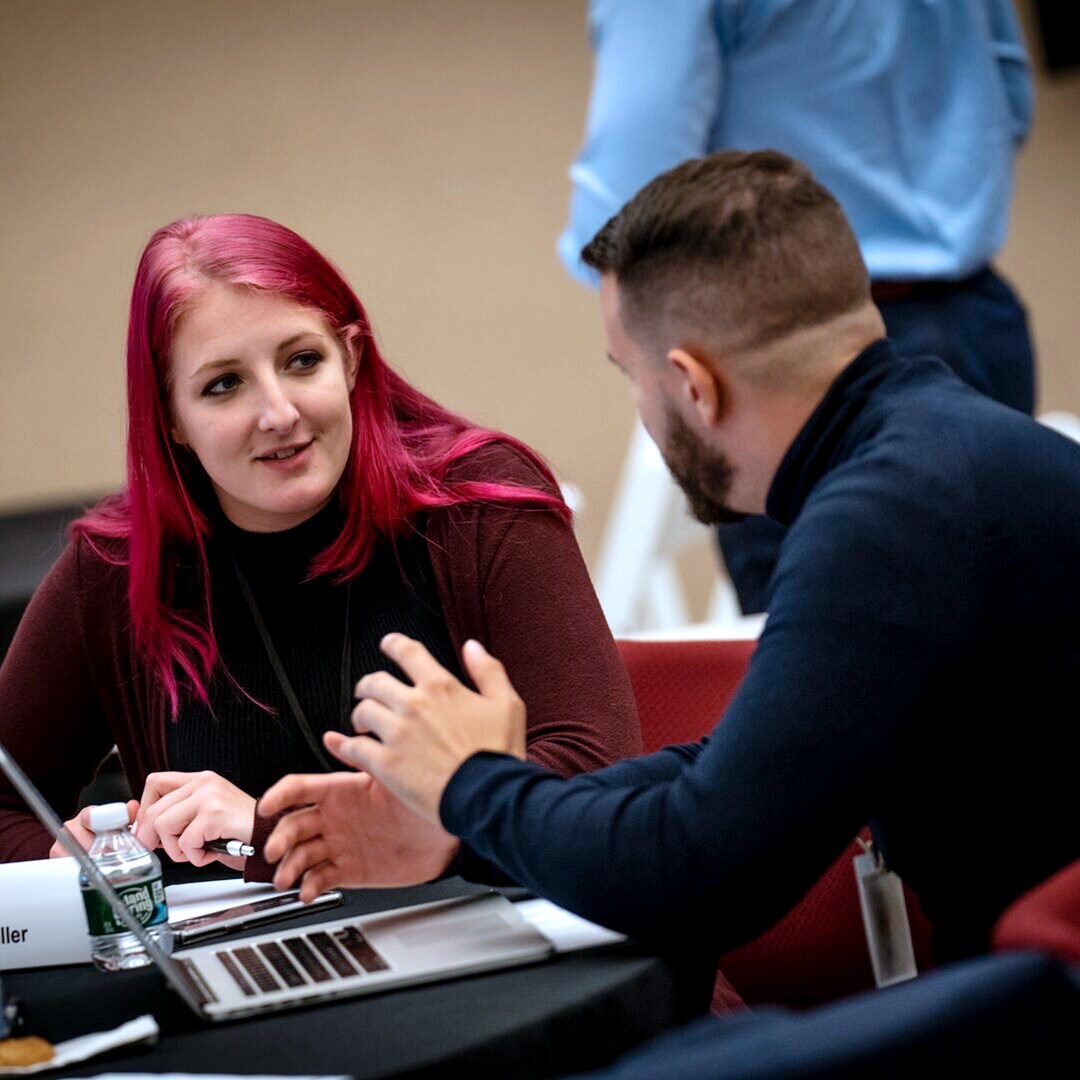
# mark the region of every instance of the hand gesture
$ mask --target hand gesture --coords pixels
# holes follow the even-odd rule
[[[459,842],[440,827],[413,813],[368,774],[351,772],[310,775],[290,775],[277,782],[259,801],[259,812],[268,816],[301,804],[310,804],[285,815],[278,823],[266,843],[263,853],[268,862],[279,862],[274,878],[275,888],[285,889],[301,878],[301,898],[308,902],[327,889],[337,887],[384,887],[429,881],[444,870],[458,850]],[[339,733],[327,733],[324,741],[332,753],[347,738]]]
[[[147,778],[136,820],[136,836],[149,849],[162,848],[173,861],[201,866],[217,861],[234,869],[244,869],[245,859],[202,850],[204,844],[219,839],[238,839],[249,843],[253,832],[255,799],[211,770],[196,773],[170,772],[151,773]]]
[[[86,806],[73,818],[64,822],[65,826],[75,837],[83,848],[88,850],[94,841],[95,835],[89,828],[89,816],[92,806]],[[49,851],[49,858],[67,857],[70,853],[56,840]],[[128,800],[127,805],[129,822],[134,820],[140,805],[137,800]]]
[[[462,652],[465,667],[479,692],[468,689],[436,661],[422,644],[401,634],[390,634],[381,641],[382,652],[395,661],[414,683],[411,687],[384,671],[367,675],[357,684],[356,695],[362,699],[352,713],[353,727],[361,736],[335,740],[331,750],[340,760],[370,772],[413,810],[438,825],[438,807],[444,789],[460,765],[473,754],[486,750],[525,758],[525,706],[508,679],[504,667],[476,641],[467,641]],[[367,732],[379,736],[380,742],[367,736]]]

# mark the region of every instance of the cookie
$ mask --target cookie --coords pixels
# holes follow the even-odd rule
[[[0,1040],[0,1067],[9,1066],[24,1066],[41,1063],[52,1059],[54,1055],[53,1045],[40,1037],[30,1036],[29,1037],[13,1038]]]

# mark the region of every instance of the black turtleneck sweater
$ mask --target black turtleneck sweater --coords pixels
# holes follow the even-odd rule
[[[768,621],[740,689],[710,738],[565,781],[534,765],[486,752],[468,759],[449,782],[440,806],[443,825],[520,882],[577,913],[645,939],[696,937],[719,951],[749,940],[781,917],[823,872],[863,824],[869,821],[889,863],[912,886],[935,927],[935,949],[942,959],[983,950],[994,921],[1008,902],[1080,854],[1074,781],[1080,735],[1070,708],[1080,677],[1080,446],[966,388],[937,360],[900,360],[884,340],[869,347],[839,376],[786,453],[768,494],[767,513],[789,527],[772,582]]]
[[[444,666],[457,673],[459,666],[448,634],[422,532],[417,531],[399,541],[395,549],[380,545],[363,571],[348,587],[325,577],[307,581],[312,560],[341,533],[340,511],[332,504],[298,527],[278,533],[246,533],[222,518],[215,522],[214,537],[208,546],[214,631],[227,674],[219,664],[208,687],[210,707],[189,699],[167,733],[169,766],[180,771],[211,769],[255,798],[289,772],[319,772],[341,767],[321,748],[321,734],[329,729],[350,732],[354,683],[368,672],[387,669],[400,673],[378,648],[382,636],[396,630],[422,641]],[[257,608],[310,730],[309,740],[290,707],[241,586],[237,568],[249,586]],[[342,662],[347,643],[347,667],[343,681]],[[350,620],[346,642],[346,609]]]

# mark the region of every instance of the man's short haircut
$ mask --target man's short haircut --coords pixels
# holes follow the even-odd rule
[[[793,331],[825,323],[870,301],[869,280],[853,231],[837,201],[800,162],[776,151],[752,152],[724,151],[683,163],[651,181],[599,230],[582,251],[583,262],[601,272],[613,274],[619,286],[621,319],[634,336],[661,349],[682,346],[737,352],[761,348]]]

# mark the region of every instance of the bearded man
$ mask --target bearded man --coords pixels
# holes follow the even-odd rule
[[[934,358],[899,358],[886,338],[855,237],[838,204],[801,164],[777,152],[723,152],[682,164],[648,184],[585,247],[582,259],[601,274],[600,300],[610,359],[632,383],[642,419],[703,521],[764,512],[788,528],[773,578],[769,617],[743,682],[712,737],[566,780],[523,760],[524,709],[498,662],[474,641],[463,652],[474,691],[449,676],[416,641],[390,634],[382,646],[415,685],[379,672],[359,682],[354,737],[327,736],[332,752],[367,775],[285,779],[263,799],[264,811],[314,804],[282,819],[266,852],[281,857],[279,887],[306,873],[306,895],[332,885],[382,884],[349,860],[349,819],[331,796],[342,789],[391,792],[408,807],[423,843],[446,843],[451,836],[518,882],[587,918],[646,940],[704,932],[717,951],[748,941],[781,918],[867,821],[883,858],[915,891],[934,928],[939,961],[985,952],[993,924],[1008,903],[1080,854],[1073,793],[1079,727],[1060,710],[1080,682],[1080,446],[973,391]]]

